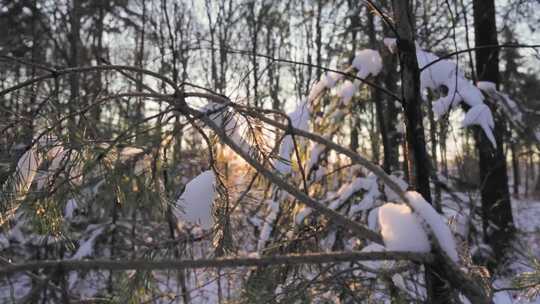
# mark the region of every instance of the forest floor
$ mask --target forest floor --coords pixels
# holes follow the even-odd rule
[[[532,266],[535,261],[540,263],[540,201],[529,198],[517,199],[513,197],[512,202],[514,221],[517,232],[517,239],[514,245],[515,256],[510,259],[508,266],[502,267],[510,270],[494,282],[494,288],[503,290],[494,293],[494,304],[521,303],[540,304],[540,286],[537,286],[533,289],[529,289],[529,294],[504,289],[511,287],[518,274],[534,271]]]

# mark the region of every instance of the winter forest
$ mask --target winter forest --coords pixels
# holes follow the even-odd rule
[[[0,2],[0,303],[344,303],[454,303],[475,304],[540,303],[540,33],[540,0],[5,0]]]

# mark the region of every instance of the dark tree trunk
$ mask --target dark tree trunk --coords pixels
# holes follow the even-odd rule
[[[401,88],[406,126],[406,138],[408,158],[408,173],[410,186],[421,194],[428,202],[432,202],[430,187],[430,171],[429,158],[427,154],[423,123],[423,115],[421,106],[420,75],[416,54],[411,2],[404,0],[393,0],[392,2],[398,37],[397,42],[401,72]],[[429,303],[453,303],[452,294],[445,279],[441,257],[436,255],[437,261],[431,265],[426,264],[426,289]]]
[[[70,43],[70,66],[75,67],[79,66],[80,46],[79,48],[80,34],[80,26],[81,28],[80,19],[81,1],[73,0],[70,14],[70,33],[69,37]],[[80,95],[80,83],[79,81],[80,77],[78,73],[72,73],[70,76],[70,93],[69,110],[70,114],[74,113],[76,110]],[[68,121],[69,137],[73,136],[76,132],[76,122],[75,115],[72,115]]]
[[[423,115],[421,106],[420,83],[420,73],[416,56],[413,32],[413,24],[406,12],[410,9],[408,1],[398,0],[394,0],[394,17],[398,19],[397,23],[399,36],[398,40],[399,58],[401,67],[402,97],[406,127],[406,139],[409,158],[408,165],[410,185],[424,196],[427,201],[431,201],[431,195],[429,181],[430,173],[429,158],[427,154],[423,123]]]
[[[360,119],[359,117],[360,113],[358,104],[353,103],[351,111],[350,124],[351,131],[350,136],[350,150],[357,151],[359,147],[359,137]],[[360,14],[352,14],[350,17],[350,31],[351,35],[352,47],[353,51],[357,50],[358,43],[357,35],[358,37],[358,32],[361,27],[361,21]],[[360,3],[356,1],[348,1],[348,9],[352,11],[354,10],[358,10]]]
[[[393,172],[400,169],[399,160],[399,148],[401,139],[401,135],[397,129],[397,123],[398,105],[396,100],[391,96],[386,95],[384,101],[384,117],[386,137],[388,138],[382,140],[387,142],[385,144],[383,168],[388,172]],[[384,86],[391,92],[396,92],[397,82],[396,77],[397,73],[396,69],[397,63],[395,58],[385,47],[381,54],[383,58],[383,62],[382,81],[384,82]]]
[[[497,145],[495,149],[481,130],[476,130],[476,144],[479,154],[481,189],[484,236],[488,244],[493,248],[496,258],[500,260],[510,240],[513,229],[513,223],[507,173],[507,165],[503,150],[503,135],[505,128],[502,119],[495,119],[494,133]],[[495,15],[495,5],[493,0],[475,0],[473,4],[474,14],[475,46],[490,45],[498,45]],[[485,48],[476,50],[476,68],[479,81],[490,81],[499,86],[498,48]],[[495,114],[493,105],[489,105]]]
[[[430,125],[429,131],[431,144],[430,146],[431,150],[432,164],[433,174],[437,175],[439,171],[437,148],[438,144],[437,135],[437,123],[435,120],[434,113],[432,107],[428,105],[428,114]],[[435,193],[434,198],[433,205],[436,206],[437,211],[442,212],[442,207],[441,203],[442,199],[441,188],[439,183],[435,183],[434,188]],[[429,100],[433,100],[430,97]],[[438,175],[436,178],[438,179]]]
[[[142,8],[142,12],[141,29],[139,34],[138,32],[139,38],[137,48],[135,52],[135,65],[140,68],[144,68],[145,37],[146,23],[146,1],[144,0],[141,2]],[[143,128],[142,123],[144,119],[144,100],[141,98],[137,98],[135,106],[135,110],[136,136],[136,140],[138,144],[143,144],[145,139],[144,140],[144,135],[141,131]],[[138,92],[142,92],[144,87],[143,78],[144,80],[142,72],[137,74],[136,89]]]
[[[106,8],[106,4],[105,0],[100,0],[99,3],[98,14],[95,20],[96,33],[95,34],[94,55],[96,62],[100,62],[105,58],[106,58],[103,46],[104,26],[105,12]],[[99,139],[98,135],[100,131],[99,124],[101,116],[101,106],[94,106],[91,111],[91,118],[94,124],[99,127],[94,128],[95,132],[94,137]],[[99,72],[96,75],[94,86],[95,88],[95,97],[93,98],[98,98],[99,94],[103,94],[103,73]]]
[[[513,193],[516,198],[519,198],[519,189],[521,182],[520,170],[519,165],[519,153],[517,143],[513,142],[511,144],[512,161],[513,177]]]
[[[383,168],[388,174],[399,169],[399,147],[400,137],[396,127],[398,109],[396,107],[396,101],[392,96],[388,96],[378,89],[372,88],[370,93],[375,104],[377,122],[380,133],[382,145],[383,159]],[[385,47],[381,47],[379,50],[383,59],[383,68],[380,74],[374,80],[374,82],[386,88],[392,92],[396,92],[396,63],[395,56]],[[370,47],[376,49],[380,45],[380,41],[376,37],[376,27],[373,13],[368,12],[367,32],[369,40]],[[391,34],[387,25],[383,23],[383,34],[385,37]],[[361,27],[359,19],[355,24],[350,26]]]
[[[390,168],[388,164],[390,143],[386,128],[387,125],[384,116],[385,108],[383,93],[381,90],[375,88],[371,88],[371,96],[375,106],[375,119],[378,127],[374,128],[375,133],[372,140],[373,149],[373,154],[375,162],[379,163],[380,155],[379,148],[381,141],[383,148],[383,169],[388,173],[390,172]],[[374,18],[373,14],[368,12],[368,24],[367,24],[369,43],[370,47],[375,48],[379,44],[376,38],[376,31]],[[374,81],[375,83],[380,84],[383,75],[378,74]],[[379,143],[379,133],[382,139]]]
[[[256,13],[255,2],[248,2],[248,22],[250,31],[251,49],[251,58],[253,81],[253,94],[254,106],[257,107],[259,106],[259,69],[257,57],[258,45],[258,38],[260,26],[259,17]]]

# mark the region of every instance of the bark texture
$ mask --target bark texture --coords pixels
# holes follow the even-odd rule
[[[513,232],[513,222],[510,197],[508,186],[507,166],[503,148],[504,144],[503,137],[505,127],[501,117],[495,119],[494,135],[498,146],[494,148],[481,130],[476,130],[476,144],[479,155],[483,224],[485,241],[493,248],[496,259],[500,261],[503,257]],[[474,8],[475,46],[492,45],[498,44],[495,14],[495,5],[493,0],[474,0]],[[499,48],[482,48],[475,51],[477,76],[479,81],[490,81],[499,86]],[[490,104],[491,111],[495,113],[494,105]]]

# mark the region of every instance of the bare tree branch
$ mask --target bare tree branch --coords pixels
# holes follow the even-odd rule
[[[51,269],[60,268],[65,271],[78,270],[106,269],[113,270],[157,270],[211,268],[254,267],[277,265],[289,265],[329,263],[374,260],[387,260],[425,262],[432,262],[432,255],[425,253],[386,251],[382,252],[366,252],[352,251],[350,252],[312,253],[301,253],[297,254],[256,257],[244,257],[186,260],[162,260],[158,261],[146,260],[133,260],[129,261],[121,260],[114,261],[108,260],[49,260],[7,265],[0,267],[0,275],[7,275],[18,272],[25,271],[34,271],[40,269]]]
[[[437,59],[429,63],[420,69],[420,73],[435,64],[439,62],[460,54],[481,49],[505,48],[530,48],[535,49],[540,48],[540,45],[513,44],[499,44],[497,45],[483,45],[471,48],[456,51],[440,57]]]

